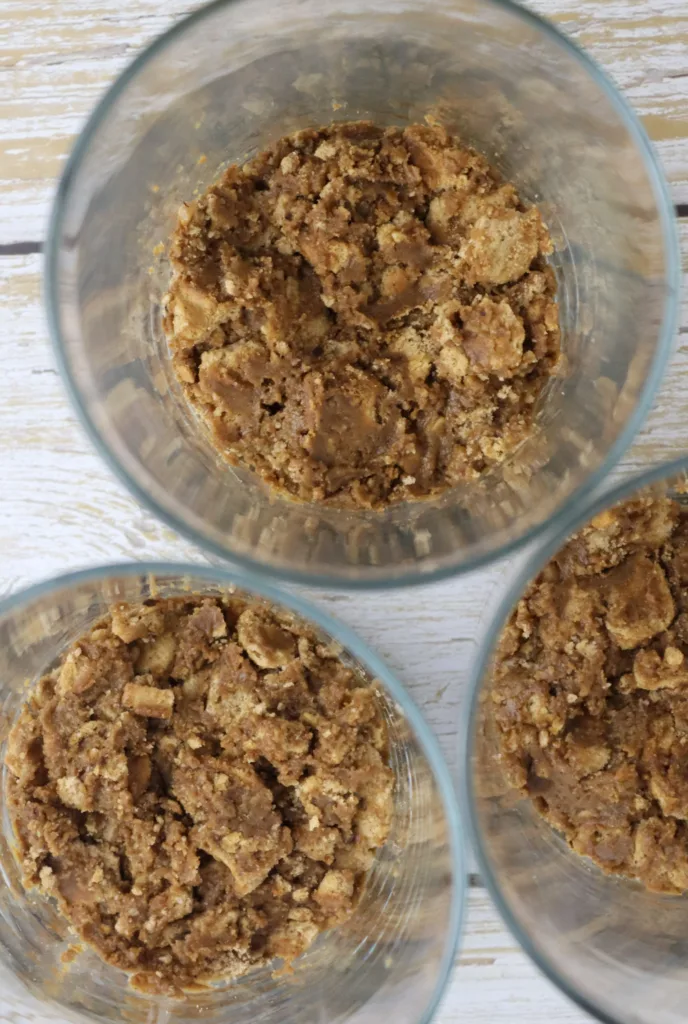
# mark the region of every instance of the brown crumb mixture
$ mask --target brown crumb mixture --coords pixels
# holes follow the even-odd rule
[[[553,248],[537,207],[525,207],[512,184],[504,184],[485,159],[437,127],[380,128],[365,121],[302,131],[282,139],[242,168],[233,165],[197,202],[183,205],[169,251],[174,272],[164,321],[176,372],[188,399],[209,424],[217,447],[230,462],[248,467],[275,488],[295,499],[364,508],[435,495],[498,464],[532,431],[533,405],[560,358],[560,340],[554,275],[543,259]]]
[[[688,888],[688,509],[670,499],[643,495],[602,513],[571,539],[532,584],[516,608],[501,639],[491,694],[508,780],[532,800],[544,818],[563,833],[573,850],[594,860],[604,871],[634,877],[654,892],[681,893]]]
[[[54,898],[81,938],[111,964],[132,973],[132,983],[143,990],[178,994],[192,983],[239,975],[278,956],[288,963],[307,949],[319,932],[345,920],[352,911],[374,851],[386,841],[391,819],[393,778],[387,763],[386,730],[373,689],[342,663],[335,648],[323,646],[304,623],[260,604],[233,599],[193,597],[116,606],[72,647],[57,669],[42,679],[21,712],[7,742],[8,795],[26,886],[38,886]]]

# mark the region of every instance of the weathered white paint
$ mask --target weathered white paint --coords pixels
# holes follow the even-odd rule
[[[74,136],[94,102],[119,71],[143,45],[182,14],[199,5],[191,0],[168,0],[164,5],[150,0],[119,0],[115,6],[104,0],[2,0],[0,14],[0,243],[42,238],[53,185]],[[536,0],[529,6],[554,20],[598,59],[635,105],[659,151],[672,185],[675,202],[688,202],[688,8],[682,0]]]
[[[148,559],[200,560],[198,551],[143,511],[108,472],[77,424],[54,368],[40,297],[41,256],[0,255],[0,300],[3,355],[0,382],[0,595],[54,573],[97,562]],[[43,241],[46,215],[55,181],[74,135],[97,96],[140,46],[193,5],[186,0],[119,0],[115,7],[105,0],[0,0],[0,244]],[[437,733],[450,764],[457,771],[456,728],[486,597],[511,569],[502,564],[462,580],[384,596],[313,592],[309,594],[351,625],[382,654],[407,685]],[[676,202],[688,202],[688,9],[683,0],[539,0],[531,6],[557,21],[602,62],[641,113],[664,161]],[[474,884],[468,893],[468,915],[459,963],[437,1019],[439,1023],[530,1024],[581,1024],[586,1018],[536,971],[503,926],[485,891]],[[676,353],[655,408],[619,472],[630,472],[688,449],[685,391],[688,374],[688,292],[685,288]],[[56,1024],[56,1020],[21,992],[12,990],[0,999],[0,1023]],[[682,224],[684,270],[688,272],[688,220]]]

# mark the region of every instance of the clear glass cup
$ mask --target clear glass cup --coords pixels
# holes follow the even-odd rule
[[[338,640],[347,659],[375,684],[390,735],[390,763],[395,773],[394,813],[389,840],[377,855],[356,911],[346,923],[323,934],[294,965],[294,975],[274,979],[269,966],[188,996],[184,1001],[140,994],[128,988],[125,973],[103,963],[95,953],[84,951],[67,965],[59,959],[75,938],[49,898],[22,888],[5,798],[4,775],[0,803],[0,990],[6,995],[18,978],[41,1002],[42,1020],[83,1020],[84,1016],[109,1024],[182,1024],[199,1019],[209,1024],[301,1024],[308,1022],[375,1024],[386,1017],[400,1024],[424,1024],[431,1019],[451,971],[460,930],[465,877],[457,806],[449,774],[432,733],[399,682],[356,636],[313,606],[240,574],[174,564],[133,564],[88,570],[39,584],[0,603],[0,755],[3,765],[6,736],[30,686],[55,662],[59,655],[115,601],[228,591],[262,597],[307,619],[326,639]]]
[[[555,532],[519,568],[496,612],[492,615],[472,673],[470,705],[465,719],[463,789],[464,817],[482,875],[499,910],[513,934],[547,977],[586,1011],[607,1024],[684,1024],[688,997],[688,895],[668,896],[646,891],[637,881],[605,874],[591,862],[573,852],[561,836],[537,814],[531,801],[513,792],[500,767],[498,740],[487,693],[495,647],[506,621],[527,586],[574,532],[596,515],[640,489],[652,485],[659,494],[668,494],[685,504],[688,475],[688,458],[653,468],[602,495],[584,509],[571,510]]]
[[[81,417],[100,451],[136,496],[166,522],[214,554],[301,582],[358,586],[410,584],[465,571],[514,547],[572,500],[581,501],[627,446],[647,411],[666,360],[674,330],[679,266],[672,208],[656,158],[637,118],[599,68],[549,24],[505,0],[220,0],[181,22],[138,57],[103,98],[77,142],[58,191],[47,249],[47,296],[50,324],[64,376]],[[432,501],[407,503],[382,512],[350,512],[296,504],[273,495],[250,473],[230,468],[216,453],[174,379],[161,326],[161,304],[170,276],[161,245],[169,238],[179,205],[212,182],[229,162],[242,161],[289,131],[333,121],[369,118],[386,125],[404,125],[434,118],[487,155],[528,201],[540,203],[557,248],[551,260],[558,277],[565,363],[538,403],[536,433],[503,466]]]

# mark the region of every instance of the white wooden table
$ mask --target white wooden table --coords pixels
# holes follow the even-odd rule
[[[203,560],[198,551],[139,507],[102,464],[75,419],[54,366],[41,301],[42,245],[55,182],[74,137],[97,97],[140,47],[195,5],[191,0],[0,0],[0,471],[0,595],[46,576],[97,562],[151,559]],[[688,5],[685,0],[535,0],[534,8],[557,22],[602,63],[639,111],[664,163],[681,223],[684,271],[688,270]],[[477,616],[485,589],[508,568],[502,565],[464,579],[405,592],[353,596],[318,592],[311,595],[352,626],[383,655],[407,685],[439,736],[450,765],[456,767],[455,733],[478,629]],[[470,875],[466,926],[456,970],[438,1015],[438,1024],[456,1021],[497,1024],[579,1024],[588,1019],[541,976],[504,927],[477,875]],[[688,296],[684,296],[677,350],[654,410],[622,467],[624,473],[688,449]],[[43,1024],[56,1021],[24,994],[0,994],[0,1022]]]

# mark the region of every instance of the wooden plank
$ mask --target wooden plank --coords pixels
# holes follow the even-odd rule
[[[591,1019],[549,982],[514,942],[485,891],[471,888],[468,893],[464,940],[455,971],[438,1015],[438,1024],[545,1024],[584,1024]]]
[[[674,201],[679,204],[688,202],[688,8],[683,0],[536,0],[528,5],[542,15],[549,18],[591,54],[608,74],[641,116],[647,132],[657,148],[672,188]]]
[[[676,334],[674,353],[645,424],[632,447],[623,459],[615,476],[626,475],[639,472],[656,463],[688,454],[688,219],[683,218],[679,223],[679,232],[683,269],[683,281],[678,329]]]
[[[143,45],[197,4],[184,0],[169,0],[164,6],[152,0],[119,0],[116,11],[108,0],[5,0],[0,9],[0,244],[42,240],[54,185],[76,133],[100,94]],[[530,6],[551,18],[598,59],[640,112],[664,162],[676,202],[688,203],[688,10],[682,0],[537,0]]]

